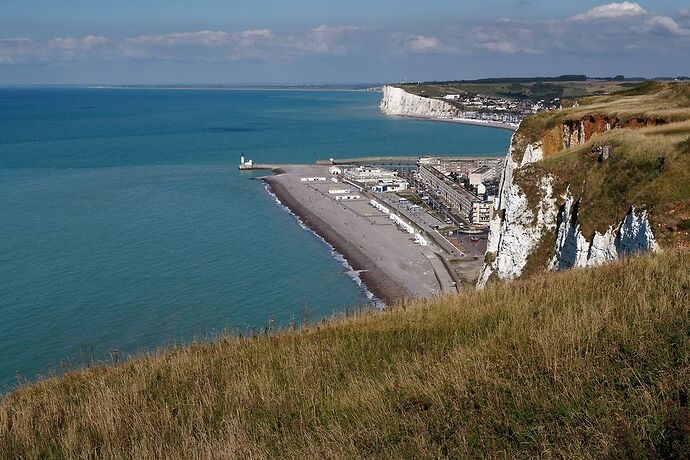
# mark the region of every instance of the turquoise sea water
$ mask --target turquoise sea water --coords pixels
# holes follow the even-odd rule
[[[367,305],[366,294],[320,239],[300,227],[295,218],[276,205],[254,173],[241,173],[235,168],[241,153],[258,162],[299,163],[337,156],[503,153],[511,133],[497,129],[381,117],[377,110],[380,94],[359,92],[157,90],[66,88],[0,88],[0,392],[7,390],[20,378],[31,379],[62,367],[109,359],[109,351],[116,348],[121,356],[210,335],[228,329],[247,332],[273,321],[282,326],[307,316],[313,321],[349,306]]]

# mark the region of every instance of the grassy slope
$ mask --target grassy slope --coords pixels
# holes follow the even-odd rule
[[[606,96],[585,97],[578,100],[579,106],[555,111],[544,112],[525,119],[520,129],[529,142],[540,140],[548,130],[557,126],[567,120],[580,120],[589,114],[599,114],[619,117],[622,122],[638,116],[663,119],[670,123],[676,123],[690,120],[690,83],[669,83],[647,82],[634,88]]]
[[[186,347],[112,367],[90,369],[24,387],[0,401],[0,457],[79,456],[133,457],[174,456],[195,457],[406,457],[531,457],[674,456],[690,454],[690,254],[684,251],[635,258],[590,270],[575,270],[487,288],[482,292],[420,302],[377,313],[332,322],[306,330],[250,339],[227,338],[216,343]]]

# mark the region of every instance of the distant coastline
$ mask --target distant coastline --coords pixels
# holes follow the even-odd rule
[[[322,91],[345,92],[382,92],[381,85],[374,84],[370,85],[313,85],[305,84],[303,85],[88,85],[87,87],[91,89],[131,89],[154,90],[192,90],[235,91],[283,91],[287,90],[292,91]]]
[[[382,91],[382,97],[379,108],[382,113],[390,116],[416,118],[416,119],[482,126],[512,131],[516,131],[518,126],[511,123],[465,117],[463,112],[457,107],[446,100],[424,97],[409,93],[400,87],[385,85]]]
[[[518,125],[480,120],[465,118],[451,118],[417,115],[419,116],[405,115],[390,115],[404,118],[408,118],[426,121],[433,121],[440,122],[461,124],[486,127],[507,130],[513,132],[517,131]]]

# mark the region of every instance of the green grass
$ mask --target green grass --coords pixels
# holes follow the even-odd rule
[[[416,84],[410,84],[396,85],[413,94],[429,97],[441,97],[448,94],[482,95],[518,99],[537,100],[559,98],[576,98],[589,96],[602,93],[613,93],[624,90],[629,86],[631,82],[599,81],[560,81],[558,82],[503,82],[489,83],[449,82],[445,83],[431,82]]]
[[[396,192],[396,193],[399,197],[407,199],[409,202],[415,205],[423,205],[424,203],[422,199],[416,194],[411,192]]]
[[[483,458],[487,457],[628,458],[678,458],[690,455],[690,252],[672,252],[629,259],[600,268],[545,275],[509,284],[490,285],[485,291],[400,305],[387,311],[336,320],[302,330],[244,339],[232,337],[143,357],[122,364],[84,370],[23,387],[0,400],[0,458],[92,457],[119,458],[183,457],[188,458]]]
[[[609,226],[621,220],[631,206],[643,209],[653,210],[666,204],[690,199],[690,156],[674,147],[675,142],[663,137],[647,135],[643,132],[612,131],[573,151],[562,152],[546,159],[535,167],[536,175],[553,174],[561,183],[558,190],[564,190],[567,185],[573,195],[581,199],[579,218],[584,235],[590,238],[594,231],[605,232]],[[608,145],[612,147],[612,155],[607,161],[598,161],[598,156],[590,152],[595,145]]]

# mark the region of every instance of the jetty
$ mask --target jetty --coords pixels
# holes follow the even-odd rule
[[[346,165],[359,166],[363,165],[378,166],[394,169],[411,169],[416,167],[420,156],[408,157],[378,156],[376,157],[346,158],[342,159],[317,160],[316,165]]]
[[[264,164],[254,163],[253,160],[246,160],[243,154],[240,158],[240,162],[238,166],[238,170],[272,170],[277,169],[280,165],[270,164]]]
[[[273,170],[279,168],[279,165],[273,164],[257,164],[251,163],[253,164],[240,164],[238,167],[239,170]]]
[[[503,156],[494,155],[488,156],[479,155],[469,156],[444,156],[440,157],[431,155],[432,156],[375,156],[351,158],[331,158],[327,160],[317,160],[314,165],[321,166],[334,166],[338,165],[357,166],[374,166],[396,170],[409,170],[416,169],[421,159],[428,158],[441,158],[445,161],[463,161],[484,160],[494,158],[503,158]],[[281,167],[281,165],[273,164],[266,164],[254,163],[253,160],[246,160],[244,156],[241,156],[238,169],[243,170],[273,170]]]

